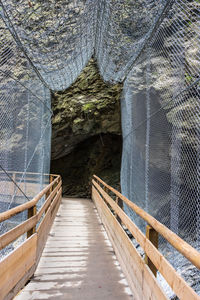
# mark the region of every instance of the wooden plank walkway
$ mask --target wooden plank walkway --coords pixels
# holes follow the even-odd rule
[[[125,279],[102,224],[92,201],[84,199],[63,198],[45,247],[39,264],[34,276],[21,292],[15,298],[15,300],[37,300],[42,299],[85,300],[129,300],[133,299],[131,292]]]

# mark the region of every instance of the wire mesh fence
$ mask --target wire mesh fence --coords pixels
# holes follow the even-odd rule
[[[50,1],[25,1],[7,0],[1,2],[3,10],[3,16],[7,24],[11,29],[19,45],[21,46],[40,76],[40,77],[51,90],[63,90],[70,86],[80,73],[92,55],[94,47],[97,9],[96,1],[87,1],[83,0],[77,1],[65,1],[61,0],[57,1],[52,0]]]
[[[136,204],[144,209],[194,247],[200,250],[199,225],[200,206],[199,189],[199,147],[200,143],[199,134],[200,119],[199,60],[199,39],[200,35],[199,18],[200,4],[196,1],[175,1],[168,11],[159,27],[155,31],[136,61],[124,84],[124,92],[122,102],[122,123],[124,142],[121,176],[123,193]],[[194,271],[191,265],[160,237],[159,248],[175,267],[196,290],[200,292],[199,271]],[[140,228],[144,231],[146,224],[126,208],[131,217],[136,221]]]
[[[48,182],[45,173],[49,173],[50,161],[51,112],[50,95],[50,91],[44,85],[32,67],[21,49],[18,45],[6,23],[0,18],[0,80],[0,106],[0,172],[0,213],[32,199]],[[0,232],[1,234],[9,230],[14,226],[27,218],[25,214],[21,214],[8,221],[0,224]],[[9,246],[0,254],[4,255],[11,251],[13,247]]]

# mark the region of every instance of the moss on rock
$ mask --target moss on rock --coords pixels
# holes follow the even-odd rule
[[[120,96],[122,88],[122,84],[111,85],[104,82],[100,76],[95,61],[92,59],[80,75],[74,84],[64,92],[57,92],[52,95],[52,107],[54,115],[52,121],[52,155],[51,172],[61,174],[63,181],[63,193],[80,197],[90,197],[90,189],[89,184],[91,180],[91,176],[95,173],[112,185],[119,189],[121,157],[121,141]]]
[[[57,159],[65,156],[71,152],[78,144],[91,136],[103,133],[109,133],[121,135],[120,104],[120,96],[122,88],[121,84],[110,85],[106,83],[102,80],[95,62],[92,58],[88,64],[72,86],[65,91],[59,92],[55,92],[52,96],[52,107],[54,115],[52,121],[52,159]]]

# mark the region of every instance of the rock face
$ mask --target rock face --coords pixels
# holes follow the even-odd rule
[[[63,189],[65,194],[80,196],[88,196],[90,192],[88,189],[88,184],[93,173],[102,176],[111,184],[119,185],[120,160],[121,154],[121,131],[120,108],[120,96],[122,88],[122,84],[111,85],[104,82],[100,76],[95,61],[92,59],[72,86],[65,91],[57,92],[52,95],[52,107],[54,115],[52,122],[52,155],[51,172],[61,174],[63,179]]]
[[[94,60],[91,60],[73,85],[65,91],[59,92],[52,95],[52,107],[54,115],[52,122],[52,159],[54,160],[63,157],[71,152],[80,142],[85,140],[92,136],[102,133],[108,133],[121,135],[120,112],[120,105],[119,103],[122,86],[121,84],[111,85],[104,82],[100,76]]]

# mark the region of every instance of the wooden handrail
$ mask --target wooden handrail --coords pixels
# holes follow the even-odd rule
[[[18,171],[14,171],[10,170],[12,171],[7,171],[8,174],[21,174],[36,175],[48,176],[50,175],[55,177],[59,176],[57,174],[53,174],[45,173],[44,174],[42,173],[28,172],[24,172],[26,173]],[[4,171],[0,171],[0,174],[5,174],[6,177],[6,175]]]
[[[19,205],[18,206],[4,212],[0,213],[0,224],[3,220],[4,221],[19,213],[20,213],[32,207],[38,203],[38,202],[47,192],[54,184],[59,182],[60,178],[60,176],[57,176],[54,180],[53,182],[48,185],[38,194],[31,200],[29,202]]]
[[[56,192],[57,192],[59,196],[61,193],[61,189],[59,185],[58,185],[54,193],[53,192],[45,202],[38,212],[33,216],[27,220],[23,222],[17,226],[5,233],[0,236],[0,250],[4,248],[23,234],[27,232],[31,229],[36,226],[36,225],[39,221],[41,219],[42,215],[49,205],[54,196],[55,196]]]
[[[158,221],[153,217],[135,204],[129,200],[119,192],[107,184],[105,182],[95,175],[93,177],[104,186],[107,188],[121,199],[125,203],[138,215],[150,225],[161,235],[177,250],[185,257],[194,265],[198,268],[200,269],[200,253],[195,249],[183,240],[176,234],[169,229],[164,225]]]
[[[153,294],[153,299],[161,300],[168,299],[160,289],[159,285],[152,273],[149,273],[150,268],[155,274],[157,269],[161,274],[178,297],[182,300],[200,300],[200,297],[195,292],[176,271],[173,267],[159,251],[151,240],[146,236],[142,232],[111,197],[108,193],[111,191],[132,208],[129,200],[107,184],[96,175],[92,181],[92,198],[95,203],[102,221],[111,240],[122,268],[126,276],[132,290],[137,299],[145,299],[151,297]],[[142,258],[126,234],[120,224],[124,224],[142,248],[153,265],[153,269],[151,265],[144,267],[144,263],[149,261]],[[178,238],[192,250],[189,261],[194,262],[193,265],[198,264],[197,258],[200,257],[200,253],[178,237]],[[149,214],[145,213],[145,220],[143,213],[144,211],[135,205],[137,209],[133,209],[148,223],[151,223],[147,221],[152,221]],[[158,227],[160,231],[160,225],[161,225],[165,236],[165,228],[175,237],[176,235],[163,225],[153,218],[157,226],[153,226],[154,224],[150,224],[153,231]],[[121,223],[117,220],[121,219]],[[195,253],[195,257],[191,256]]]
[[[4,248],[23,234],[27,232],[34,227],[35,227],[41,218],[45,210],[47,209],[51,202],[54,197],[55,197],[56,193],[59,195],[61,194],[61,181],[52,192],[46,200],[38,212],[33,216],[20,224],[12,229],[5,233],[0,236],[0,250]],[[34,207],[39,200],[48,190],[48,189],[44,188],[37,196],[35,200],[34,198],[31,206],[26,206],[26,208],[19,212],[22,212],[27,209],[30,209],[30,207]],[[48,185],[49,189],[50,189],[53,183],[55,184],[57,181],[54,180],[52,183]],[[39,195],[41,196],[38,200]]]
[[[28,231],[32,228],[37,224],[37,216],[35,215],[12,229],[5,233],[0,236],[0,250],[4,248],[19,237]]]
[[[62,184],[61,177],[57,175],[50,175],[51,178],[57,177],[49,184],[36,196],[28,202],[0,214],[0,222],[4,221],[23,211],[28,210],[28,214],[27,215],[28,219],[0,236],[0,249],[2,249],[21,236],[25,233],[27,233],[27,240],[25,241],[0,262],[0,299],[12,299],[30,278],[33,275],[38,263],[51,227],[61,201],[62,195]],[[38,211],[36,209],[36,205],[43,196],[45,196],[45,201]],[[37,223],[40,225],[36,227]]]
[[[193,297],[192,299],[198,299],[196,294],[194,291],[175,270],[172,266],[167,260],[141,231],[134,223],[118,205],[98,184],[98,183],[93,180],[93,185],[102,196],[105,201],[109,204],[114,211],[120,218],[122,222],[128,229],[143,249],[144,251],[168,283],[176,294],[181,299],[191,299],[191,296]]]

